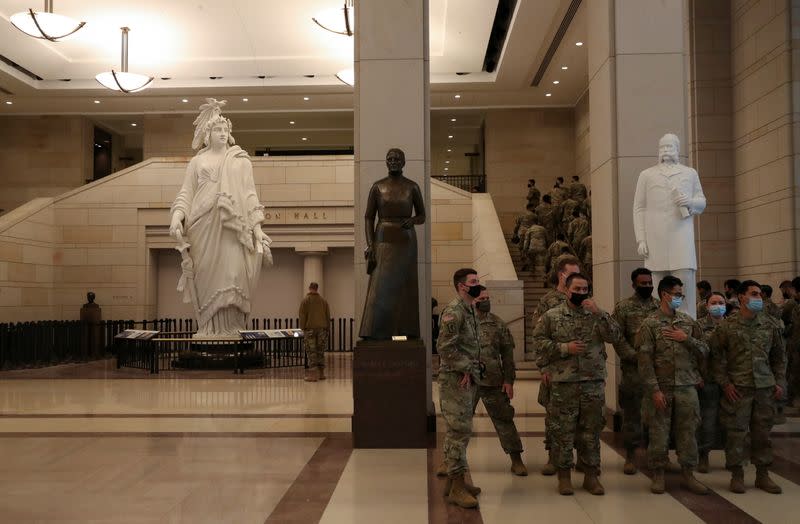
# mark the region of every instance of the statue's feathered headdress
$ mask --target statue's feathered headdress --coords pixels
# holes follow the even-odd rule
[[[207,144],[207,138],[212,127],[216,122],[221,121],[227,123],[229,134],[232,130],[232,123],[226,118],[222,116],[222,109],[226,104],[227,100],[218,101],[212,98],[206,98],[206,103],[200,106],[200,112],[198,116],[194,121],[195,130],[192,144],[192,148],[196,150]],[[229,135],[229,143],[233,145],[234,141],[232,135]]]

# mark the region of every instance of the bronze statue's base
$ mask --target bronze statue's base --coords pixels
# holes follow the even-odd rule
[[[429,423],[426,406],[426,350],[423,340],[416,339],[405,341],[377,340],[359,341],[355,346],[353,361],[353,385],[354,413],[352,419],[353,448],[426,448],[428,444],[427,432]]]

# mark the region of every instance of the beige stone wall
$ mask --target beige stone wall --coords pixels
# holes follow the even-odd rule
[[[589,94],[587,91],[576,104],[574,110],[575,160],[575,169],[574,174],[581,177],[581,181],[589,187],[590,183],[590,121]]]
[[[472,194],[435,180],[431,180],[431,251],[432,297],[436,298],[441,307],[451,301],[456,295],[451,281],[453,273],[460,268],[471,267],[473,263],[472,230]]]
[[[722,282],[738,274],[736,243],[736,213],[734,187],[736,178],[733,166],[731,47],[731,17],[730,0],[706,0],[692,2],[688,29],[690,56],[689,92],[690,98],[689,116],[690,140],[687,149],[691,163],[698,171],[707,201],[707,208],[696,220],[696,235],[698,264],[698,280],[709,280],[714,289],[722,289]]]
[[[491,194],[504,231],[510,233],[513,229],[515,218],[525,210],[528,178],[535,178],[539,189],[544,194],[550,190],[559,175],[568,180],[575,172],[575,135],[572,109],[499,109],[487,111],[485,123],[485,164],[487,180],[487,191]]]
[[[769,0],[732,0],[732,58],[734,166],[735,176],[736,248],[740,277],[749,277],[774,285],[784,279],[791,278],[798,273],[796,206],[794,197],[796,185],[793,160],[792,63],[790,2]]]
[[[78,116],[5,116],[0,119],[0,136],[4,137],[0,142],[0,208],[7,212],[35,198],[56,196],[83,184],[92,177],[93,165],[92,150],[93,126],[86,118]]]

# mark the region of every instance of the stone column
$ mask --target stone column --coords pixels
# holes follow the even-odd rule
[[[354,210],[355,222],[356,330],[360,325],[368,280],[363,254],[365,249],[364,210],[370,187],[377,180],[387,175],[385,156],[389,148],[398,147],[404,151],[406,157],[405,176],[418,183],[422,191],[428,218],[424,225],[416,227],[418,246],[419,305],[421,334],[428,350],[427,365],[430,380],[431,311],[431,224],[429,111],[428,0],[408,0],[401,2],[388,2],[381,0],[356,0],[355,57],[355,181]],[[430,404],[430,383],[428,379],[428,399]]]
[[[668,132],[674,133],[682,140],[681,163],[687,164],[687,89],[684,44],[684,18],[687,11],[684,1],[642,0],[593,0],[587,3],[590,116],[590,159],[592,207],[594,292],[602,309],[611,310],[615,302],[631,293],[629,273],[644,262],[638,254],[632,223],[632,204],[638,173],[656,163],[659,137]],[[617,407],[618,360],[609,358],[606,403],[613,409]]]
[[[303,293],[307,292],[310,282],[316,282],[319,286],[319,293],[323,295],[323,270],[324,272],[323,257],[328,253],[322,252],[297,252],[303,256],[303,266],[304,270],[303,279]]]

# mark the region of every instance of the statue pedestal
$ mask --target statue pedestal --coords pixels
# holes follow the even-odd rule
[[[428,443],[427,430],[428,426],[426,400],[426,350],[423,340],[416,339],[407,341],[375,340],[359,341],[354,349],[353,366],[353,385],[354,413],[352,419],[353,448],[426,448]]]

